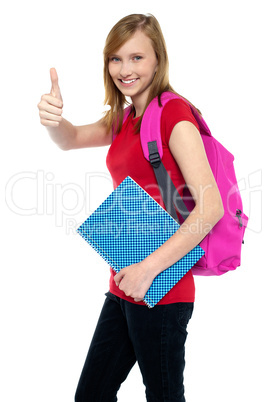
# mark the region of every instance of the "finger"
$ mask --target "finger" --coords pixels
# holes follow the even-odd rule
[[[51,68],[50,71],[50,76],[52,85],[51,90],[51,95],[59,99],[61,99],[61,95],[60,90],[58,83],[58,77],[57,72],[55,68]]]
[[[43,95],[42,100],[37,106],[38,107],[40,111],[45,111],[53,114],[60,115],[61,115],[63,111],[62,107],[59,107],[58,101],[59,102],[60,102],[59,100],[49,95],[50,97],[50,99],[57,100],[56,104],[54,101],[54,105],[49,102],[53,102],[52,101],[43,99],[45,98],[44,97]]]
[[[49,120],[61,122],[62,121],[62,117],[61,115],[57,115],[52,113],[47,113],[49,112],[43,111],[41,110],[39,113],[41,119],[45,120]]]
[[[117,286],[118,286],[120,282],[123,277],[123,274],[121,270],[119,273],[118,273],[114,276],[114,280]]]
[[[134,298],[135,303],[136,302],[140,302],[144,300],[145,299],[138,298]]]
[[[52,105],[58,108],[62,108],[63,106],[63,101],[60,99],[56,98],[50,94],[43,94],[41,97],[41,101],[38,105],[39,108],[39,106],[42,107],[43,105],[43,101],[46,101],[47,103]]]
[[[58,127],[60,123],[60,122],[46,120],[45,118],[45,120],[41,119],[40,121],[43,126],[56,127]]]

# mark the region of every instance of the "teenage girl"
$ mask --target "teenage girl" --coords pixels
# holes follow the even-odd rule
[[[150,309],[144,304],[143,299],[153,280],[157,275],[180,259],[198,244],[223,215],[222,201],[207,159],[197,124],[187,103],[180,98],[168,102],[164,107],[161,120],[161,132],[163,147],[163,163],[180,193],[187,183],[195,202],[195,207],[178,231],[158,249],[142,261],[124,268],[117,274],[111,269],[110,285],[79,381],[75,396],[75,402],[117,402],[117,391],[135,363],[138,362],[146,389],[146,397],[148,402],[185,402],[183,379],[185,347],[188,323],[193,311],[195,296],[194,280],[190,270],[154,308]],[[129,175],[160,204],[164,206],[151,165],[144,157],[140,142],[139,131],[143,114],[151,100],[165,91],[173,91],[168,78],[168,59],[165,42],[158,21],[151,15],[134,14],[121,19],[111,30],[106,40],[104,55],[105,104],[110,105],[110,109],[100,121],[82,126],[75,126],[62,117],[63,102],[55,68],[50,70],[52,85],[51,92],[42,96],[38,105],[41,123],[46,127],[53,141],[63,150],[110,145],[106,160],[115,188]],[[132,112],[122,125],[126,96],[132,99]],[[113,142],[112,127],[117,124],[117,134]]]

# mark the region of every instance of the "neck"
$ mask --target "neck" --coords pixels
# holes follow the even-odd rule
[[[144,112],[147,100],[147,96],[131,97],[132,102],[135,109],[135,117],[140,117],[143,113]]]

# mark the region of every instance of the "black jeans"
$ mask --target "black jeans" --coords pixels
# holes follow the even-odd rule
[[[126,378],[136,361],[138,362],[146,389],[146,397],[148,402],[185,402],[183,379],[183,373],[185,365],[185,343],[187,335],[186,327],[193,311],[194,303],[177,303],[166,305],[157,305],[151,309],[146,306],[137,305],[124,300],[108,292],[97,325],[79,381],[75,396],[75,402],[117,402],[117,393],[121,384]]]

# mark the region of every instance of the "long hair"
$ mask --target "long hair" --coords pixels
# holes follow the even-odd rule
[[[133,14],[123,18],[112,28],[107,37],[103,53],[104,57],[104,75],[105,97],[104,104],[110,106],[103,119],[107,126],[108,132],[112,128],[119,132],[122,126],[124,105],[129,104],[126,98],[119,90],[114,83],[109,73],[109,58],[132,37],[137,30],[141,30],[150,39],[158,61],[157,70],[151,84],[147,102],[144,111],[153,98],[158,97],[159,104],[161,107],[160,97],[163,92],[168,91],[176,93],[171,86],[169,82],[169,63],[165,40],[160,26],[156,18],[150,14],[146,15],[142,14]],[[140,129],[143,113],[136,126],[136,130]]]

